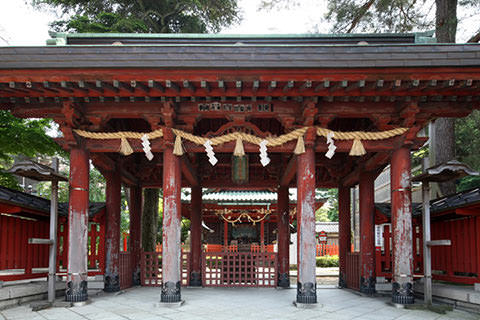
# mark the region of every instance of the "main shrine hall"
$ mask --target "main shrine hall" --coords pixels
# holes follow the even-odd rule
[[[480,46],[476,44],[437,44],[431,33],[339,35],[267,35],[257,36],[166,34],[58,34],[41,47],[0,47],[0,107],[21,118],[52,118],[63,135],[56,140],[70,155],[66,301],[79,302],[88,300],[88,222],[90,161],[106,177],[106,192],[104,278],[106,291],[119,291],[122,283],[160,286],[160,301],[166,303],[181,302],[181,286],[253,286],[290,287],[289,260],[290,231],[295,222],[297,233],[298,274],[296,295],[291,298],[300,304],[317,304],[315,265],[316,260],[315,211],[322,200],[315,197],[316,188],[338,188],[339,228],[340,288],[358,281],[360,291],[369,294],[375,293],[374,179],[387,165],[391,166],[392,302],[399,304],[414,303],[411,186],[411,152],[423,146],[428,139],[419,133],[432,120],[442,117],[464,117],[480,105]],[[161,188],[163,192],[163,236],[161,256],[143,252],[141,245],[142,192],[143,188]],[[277,194],[271,206],[252,204],[247,209],[221,202],[203,203],[205,189],[225,192],[266,190]],[[130,257],[127,275],[121,271],[125,266],[120,253],[120,196],[122,183],[130,189]],[[350,188],[358,184],[360,189],[360,246],[358,255],[352,252]],[[191,241],[188,257],[184,259],[180,232],[182,215],[191,219]],[[202,229],[208,226],[219,235],[220,244],[209,251],[202,245]],[[190,188],[191,194],[188,205],[182,205],[181,188]],[[240,250],[245,239],[253,239],[246,250]],[[289,199],[289,190],[295,190],[295,200]],[[222,227],[212,228],[218,221]]]

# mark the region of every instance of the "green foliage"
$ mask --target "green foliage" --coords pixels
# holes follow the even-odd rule
[[[330,220],[328,216],[328,209],[322,207],[318,209],[315,214],[315,220],[321,222],[329,222]]]
[[[223,27],[228,26],[239,21],[240,15],[236,0],[180,0],[176,1],[166,0],[92,0],[31,0],[35,6],[47,5],[61,9],[64,14],[71,16],[66,20],[54,21],[51,26],[55,31],[74,32],[142,32],[165,33],[194,33],[217,32]]]
[[[474,110],[468,117],[457,119],[455,124],[456,136],[456,154],[458,160],[468,165],[473,169],[480,172],[480,110]],[[463,191],[480,186],[480,177],[469,176],[461,179],[457,185],[457,191]]]
[[[327,216],[327,220],[316,220],[319,221],[338,221],[338,189],[334,188],[332,189],[322,189],[324,196],[327,200],[327,204],[325,205],[326,209],[325,208],[321,208],[317,211],[318,213],[320,209],[325,210],[326,210]],[[322,214],[322,212],[319,213]]]
[[[335,267],[339,267],[339,259],[338,255],[334,255],[336,256],[324,256],[316,257],[316,265],[317,267],[326,268]]]

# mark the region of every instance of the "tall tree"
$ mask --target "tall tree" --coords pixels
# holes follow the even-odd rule
[[[190,33],[218,32],[223,27],[228,26],[239,21],[239,10],[236,0],[112,0],[32,0],[34,5],[48,5],[61,9],[67,19],[54,21],[51,25],[55,31],[78,32],[117,32]]]

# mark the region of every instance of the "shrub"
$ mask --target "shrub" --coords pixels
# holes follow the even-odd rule
[[[330,267],[338,267],[339,265],[339,260],[338,255],[334,255],[336,256],[324,256],[316,257],[316,266],[319,267],[325,268]]]

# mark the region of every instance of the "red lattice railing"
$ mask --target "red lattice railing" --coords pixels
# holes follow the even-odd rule
[[[141,257],[141,286],[162,286],[162,252],[142,252]],[[189,286],[189,277],[190,273],[189,258],[190,252],[182,252],[181,257],[181,286]]]
[[[339,255],[339,249],[338,245],[334,244],[330,245],[324,244],[317,244],[316,247],[316,256],[330,256]]]
[[[204,252],[202,258],[203,271],[202,274],[202,282],[205,287],[276,287],[277,281],[277,257],[276,253],[229,252]]]

